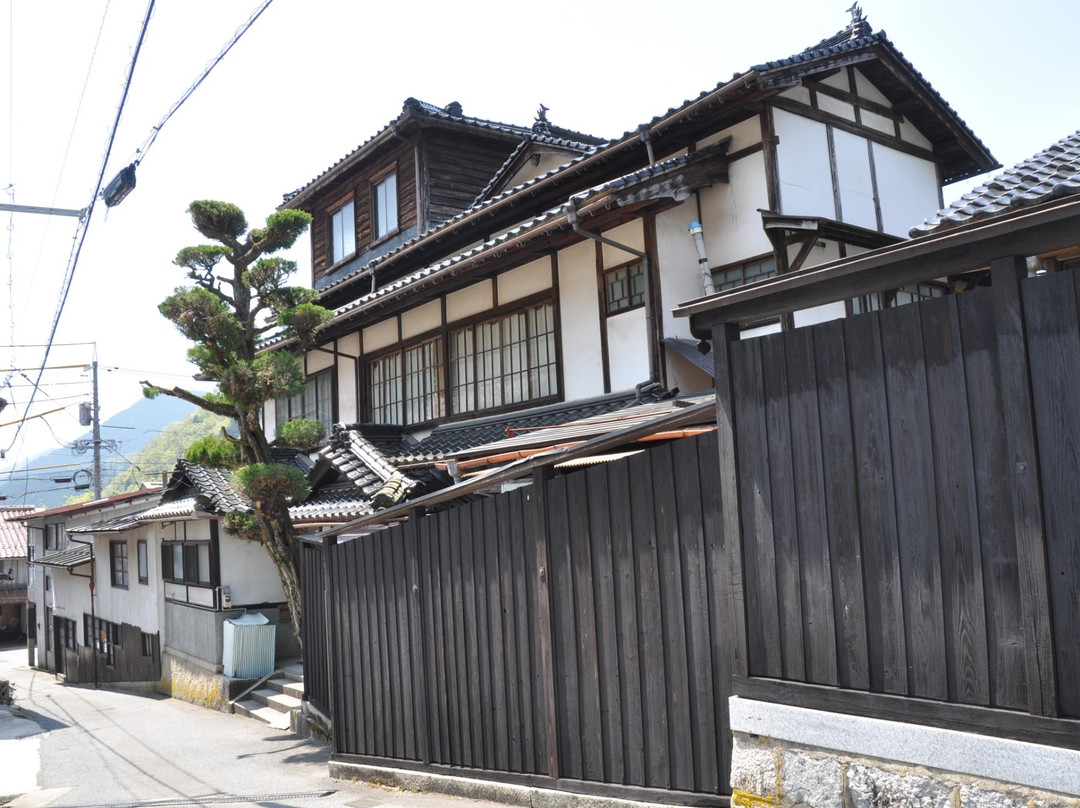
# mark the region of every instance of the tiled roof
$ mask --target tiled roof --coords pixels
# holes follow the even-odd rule
[[[590,416],[613,412],[626,406],[634,400],[634,393],[623,393],[597,398],[557,404],[436,427],[428,437],[411,446],[403,446],[399,455],[389,458],[396,464],[432,462],[471,448],[506,438],[508,431],[558,425]]]
[[[529,133],[507,158],[502,165],[470,206],[469,211],[484,201],[496,186],[505,179],[521,154],[533,144],[537,143],[579,152],[578,156],[594,152],[597,147],[604,144],[593,142],[589,143],[561,138],[543,134]],[[574,158],[567,157],[567,162]]]
[[[87,563],[91,560],[91,546],[84,544],[76,544],[56,553],[42,557],[36,561],[30,563],[46,566],[72,568]]]
[[[170,520],[188,516],[195,514],[198,496],[191,495],[160,504],[139,514],[140,521]]]
[[[460,104],[452,103],[443,108],[410,97],[406,99],[400,114],[369,138],[296,191],[285,195],[285,205],[345,164],[357,158],[375,142],[404,122],[405,119],[412,116],[456,122],[482,130],[523,136],[530,132],[531,128],[469,116],[462,115]]]
[[[25,557],[27,553],[27,530],[26,525],[18,521],[10,521],[34,512],[34,508],[22,506],[5,506],[0,508],[0,558],[12,558]]]
[[[910,231],[910,236],[932,234],[976,220],[1001,214],[1055,199],[1080,193],[1080,131],[1077,131],[979,186]]]
[[[351,485],[325,489],[302,503],[290,507],[289,512],[291,517],[295,522],[334,521],[356,518],[372,513],[370,498]]]
[[[183,460],[182,459],[178,464],[177,471],[181,471],[200,494],[207,498],[215,510],[222,513],[239,510],[244,511],[249,510],[249,504],[231,488],[231,471],[206,467]]]

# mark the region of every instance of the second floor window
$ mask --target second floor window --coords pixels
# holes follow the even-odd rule
[[[126,541],[115,541],[110,543],[111,579],[113,587],[128,587],[128,546]]]
[[[65,549],[66,545],[66,538],[63,524],[59,523],[45,525],[45,551]]]
[[[443,353],[443,338],[437,337],[414,346],[377,358],[367,364],[369,418],[376,423],[415,424],[428,422],[446,416]]]
[[[144,540],[137,540],[137,553],[138,579],[140,583],[148,583],[148,559],[147,542]]]
[[[621,266],[607,271],[604,275],[607,314],[611,315],[643,305],[645,292],[645,281],[644,264],[640,261]]]
[[[398,229],[398,200],[396,176],[396,172],[392,172],[375,185],[373,191],[373,239],[378,240],[392,233]]]
[[[337,263],[355,252],[355,211],[353,202],[349,201],[345,204],[330,214],[330,226],[331,254],[332,263]]]

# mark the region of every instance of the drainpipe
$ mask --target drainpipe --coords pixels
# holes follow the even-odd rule
[[[703,228],[700,222],[695,220],[691,222],[688,228],[688,233],[693,239],[699,255],[699,266],[705,295],[710,296],[716,293],[713,276],[710,268],[703,237]]]
[[[90,565],[89,584],[90,592],[92,625],[95,631],[97,631],[96,621],[95,598],[95,592],[96,586],[94,544],[92,540],[81,540],[68,536],[70,542],[87,546],[90,548]],[[91,648],[94,666],[94,686],[96,690],[99,686],[98,661],[98,654],[96,643],[90,645]],[[72,572],[71,574],[77,577],[85,577]]]
[[[650,167],[655,164],[655,160],[651,136],[651,132],[649,124],[641,124],[638,129],[638,134],[641,141],[646,146],[647,155]]]
[[[659,382],[656,354],[656,325],[652,302],[652,289],[650,263],[646,253],[628,245],[620,243],[594,232],[586,230],[580,225],[582,221],[575,200],[571,198],[568,203],[567,220],[574,232],[581,236],[629,253],[642,259],[645,276],[645,287],[644,300],[647,332],[649,341],[649,382]]]

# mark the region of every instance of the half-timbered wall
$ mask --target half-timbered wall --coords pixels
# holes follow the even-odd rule
[[[726,661],[729,650],[714,642],[727,609],[717,585],[721,554],[714,438],[686,439],[490,498],[302,554],[304,581],[318,581],[326,566],[329,650],[316,638],[305,641],[310,653],[328,653],[329,669],[314,691],[333,701],[334,748],[339,760],[380,761],[461,772],[586,791],[615,785],[605,793],[666,799],[689,792],[717,795],[727,786]],[[318,619],[309,618],[304,631],[316,630]],[[311,597],[308,614],[320,605]]]

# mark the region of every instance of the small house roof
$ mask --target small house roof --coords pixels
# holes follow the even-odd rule
[[[24,506],[2,506],[0,510],[0,558],[16,558],[25,557],[27,553],[27,530],[25,525],[16,520],[20,517],[34,512],[35,508]]]
[[[910,231],[912,237],[939,232],[988,217],[1001,215],[1058,198],[1080,193],[1080,130],[1067,136],[980,185]]]
[[[76,544],[58,552],[45,556],[29,563],[36,565],[71,569],[91,561],[91,546],[84,544]]]

